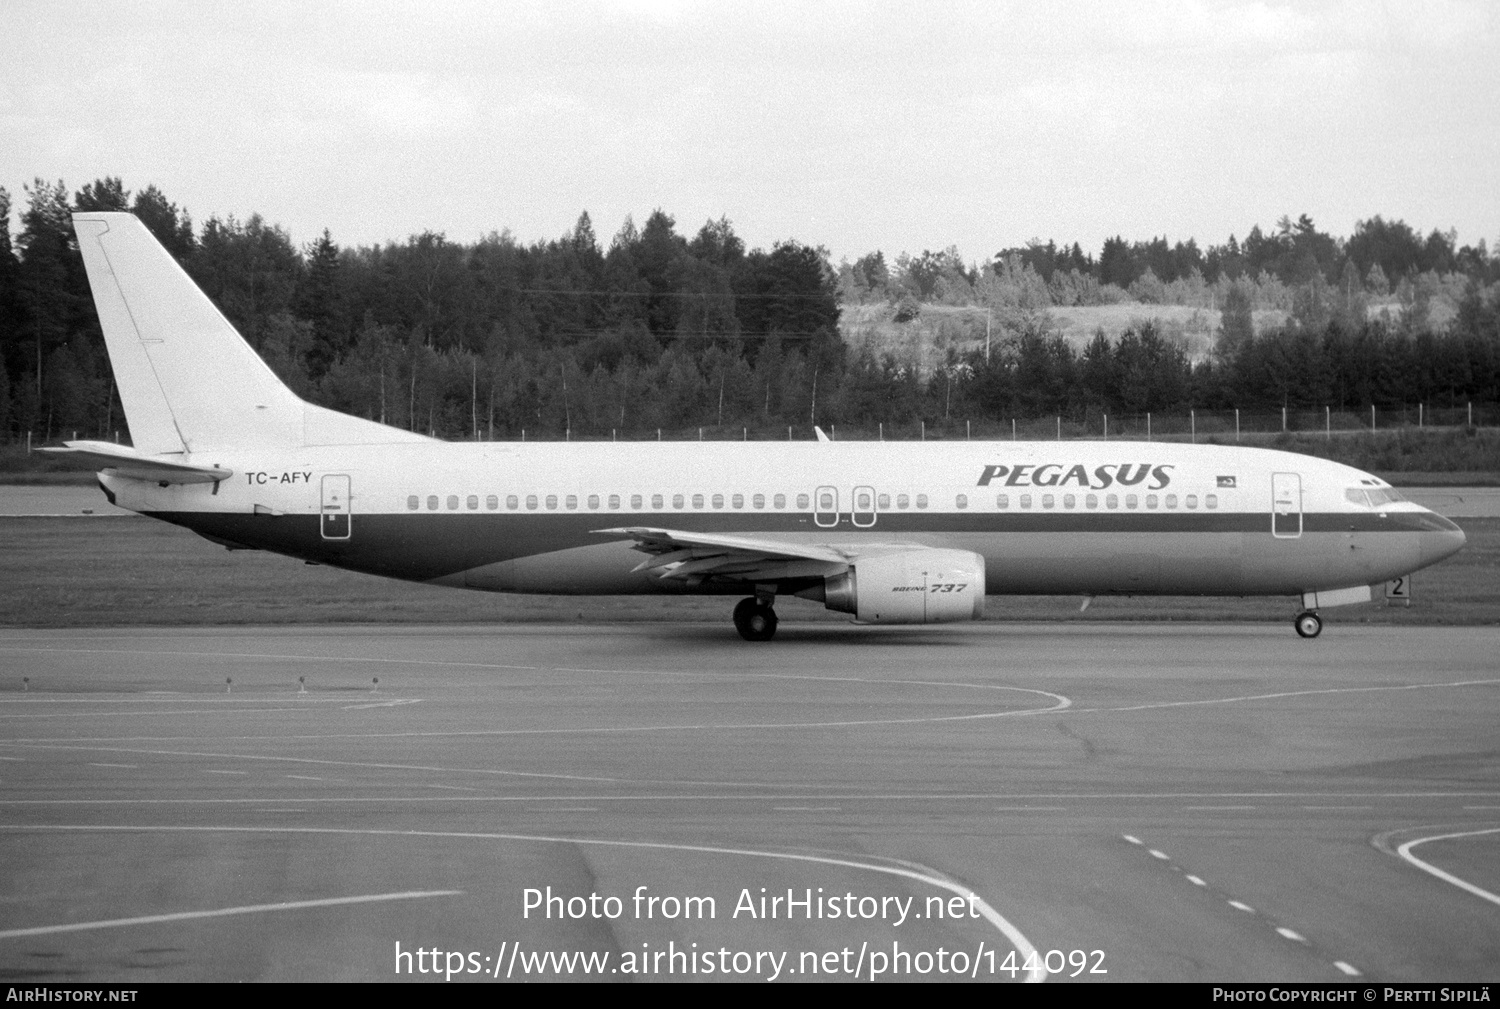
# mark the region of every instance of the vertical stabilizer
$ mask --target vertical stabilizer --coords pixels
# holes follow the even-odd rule
[[[273,445],[302,444],[304,402],[285,386],[136,217],[123,213],[75,213],[74,225],[135,449],[148,455]]]

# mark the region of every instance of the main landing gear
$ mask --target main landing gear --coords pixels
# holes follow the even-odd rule
[[[1299,636],[1305,639],[1316,638],[1322,631],[1322,620],[1315,611],[1307,610],[1296,615],[1294,619],[1294,627]]]
[[[742,600],[733,610],[733,622],[741,637],[748,641],[768,641],[774,636],[778,623],[778,619],[770,603],[764,603],[753,597]]]

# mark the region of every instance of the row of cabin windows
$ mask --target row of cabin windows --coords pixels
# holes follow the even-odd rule
[[[1040,506],[1046,510],[1056,507],[1060,496],[1063,509],[1077,508],[1079,495],[1068,493],[1060,495],[1047,493],[1040,495]],[[1170,493],[1160,497],[1156,494],[1144,494],[1144,504],[1147,509],[1156,509],[1160,506],[1170,509],[1177,509],[1179,505],[1178,495]],[[1119,509],[1121,502],[1121,495],[1111,493],[1103,496],[1103,504],[1106,509]],[[1090,493],[1082,496],[1084,507],[1095,510],[1100,507],[1101,495]],[[1140,496],[1134,493],[1128,493],[1122,496],[1125,509],[1137,509],[1140,503]],[[1182,498],[1181,504],[1190,510],[1198,508],[1199,500],[1197,494],[1187,494]],[[1204,496],[1203,503],[1207,509],[1216,509],[1218,504],[1217,494],[1209,493]],[[1033,494],[1020,494],[1019,508],[1028,509],[1033,506]],[[1002,493],[997,496],[997,507],[1004,510],[1010,507],[1009,495]],[[968,505],[961,494],[957,506],[963,508]]]
[[[1079,494],[1040,494],[1040,508],[1056,508],[1060,496],[1063,509],[1077,508]],[[587,510],[598,511],[605,499],[609,510],[621,510],[624,499],[623,495],[611,494],[604,499],[595,493],[586,497]],[[1178,508],[1180,498],[1175,494],[1145,494],[1146,509]],[[551,494],[542,497],[532,494],[524,497],[525,510],[538,510],[544,500],[547,511],[559,508],[559,495]],[[461,510],[460,495],[448,495],[445,502],[438,495],[427,495],[426,510],[437,511],[445,504],[448,511]],[[705,495],[701,493],[690,495],[692,509],[703,509],[707,501],[715,509],[724,509],[727,497],[722,494]],[[819,493],[818,509],[830,513],[837,508],[835,496],[828,491]],[[855,497],[855,511],[870,511],[870,493],[860,488]],[[632,511],[642,511],[646,505],[647,495],[631,494],[628,505]],[[565,510],[578,510],[580,501],[579,495],[570,494],[560,497]],[[504,497],[505,509],[513,511],[522,508],[522,496],[512,494]],[[472,494],[463,499],[462,507],[470,511],[480,511],[481,498]],[[483,499],[484,509],[491,511],[500,510],[500,497],[491,493]],[[891,495],[882,493],[875,496],[876,507],[883,512],[891,509]],[[1133,492],[1123,495],[1125,509],[1138,509],[1141,497]],[[1120,508],[1121,496],[1111,493],[1102,497],[1105,509]],[[1100,508],[1101,495],[1090,493],[1082,496],[1085,508]],[[657,511],[665,509],[666,497],[661,494],[649,495],[651,509]],[[894,506],[899,510],[909,509],[913,500],[906,494],[896,494]],[[728,496],[729,508],[744,509],[746,496],[741,493]],[[786,509],[787,494],[773,494],[769,499],[773,509]],[[804,511],[810,507],[810,494],[795,494],[795,508]],[[673,494],[670,503],[675,510],[687,507],[689,495]],[[767,494],[750,495],[751,508],[762,509],[767,506]],[[996,508],[1003,510],[1010,508],[1010,494],[1002,493],[996,497]],[[420,510],[422,501],[418,494],[407,497],[408,511]],[[1198,495],[1188,494],[1181,500],[1186,509],[1197,509]],[[1033,494],[1018,495],[1019,508],[1030,509],[1033,505]],[[926,494],[916,494],[915,507],[925,510],[930,503]],[[957,494],[955,504],[958,509],[968,509],[969,495]],[[1217,509],[1217,494],[1204,495],[1205,508]]]

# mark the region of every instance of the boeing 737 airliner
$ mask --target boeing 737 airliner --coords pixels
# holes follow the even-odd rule
[[[1321,632],[1318,608],[1371,600],[1371,585],[1395,579],[1454,554],[1466,540],[1454,523],[1412,503],[1371,474],[1308,456],[1249,448],[1130,442],[861,443],[824,441],[776,443],[447,443],[332,411],[301,401],[270,370],[135,216],[120,213],[79,213],[74,224],[134,446],[74,441],[57,450],[98,469],[100,486],[116,505],[183,526],[232,549],[260,549],[377,575],[492,591],[570,594],[677,592],[744,595],[732,618],[746,640],[769,640],[776,631],[775,597],[794,593],[868,623],[915,624],[976,619],[988,594],[1298,595],[1297,632],[1308,639]]]

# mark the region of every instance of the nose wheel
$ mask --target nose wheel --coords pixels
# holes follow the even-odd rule
[[[1312,611],[1303,611],[1294,618],[1294,626],[1298,635],[1306,640],[1318,637],[1322,629],[1322,622],[1318,614]]]
[[[738,603],[733,612],[733,621],[737,631],[746,641],[769,641],[774,635],[779,621],[772,607],[762,603],[757,598],[747,598]]]

